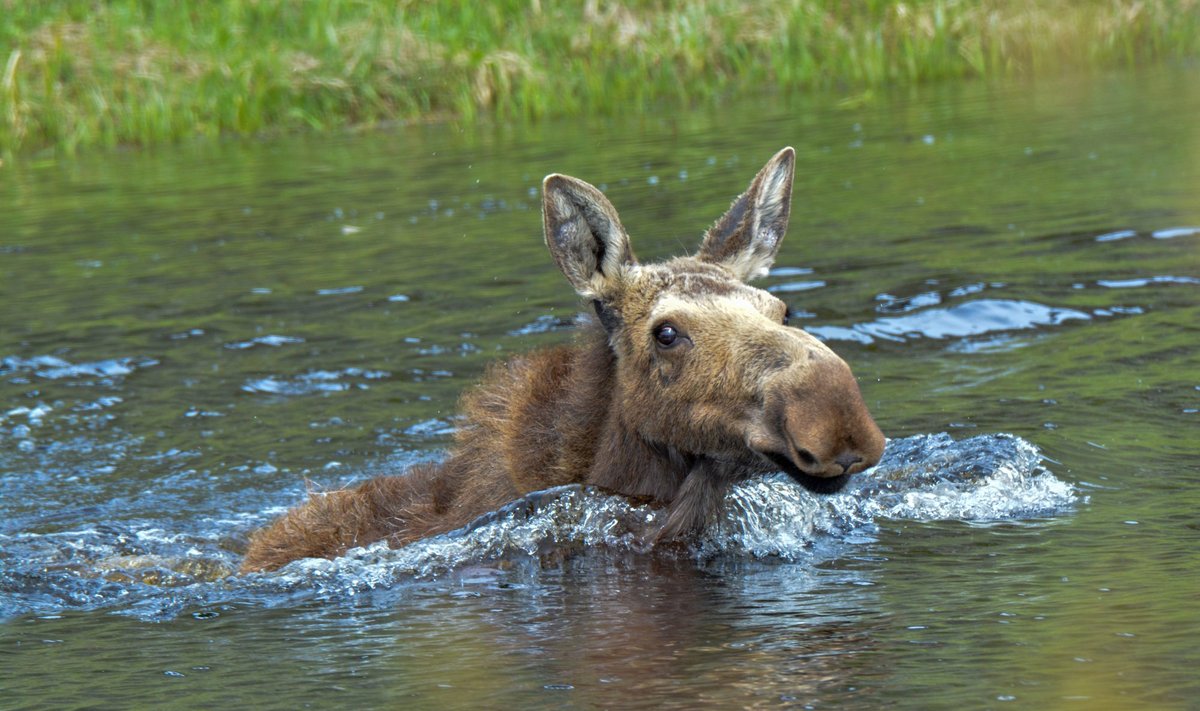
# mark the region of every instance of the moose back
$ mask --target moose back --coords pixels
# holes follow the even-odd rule
[[[558,267],[595,314],[580,326],[574,344],[534,352],[493,366],[482,383],[462,397],[464,420],[451,453],[442,463],[419,465],[403,475],[377,477],[345,489],[310,494],[309,499],[251,537],[242,572],[272,570],[303,557],[337,557],[349,549],[384,539],[393,546],[454,529],[527,493],[557,485],[583,483],[628,496],[647,498],[667,508],[657,540],[679,539],[703,527],[716,512],[728,486],[747,477],[782,470],[807,489],[821,494],[839,491],[850,476],[877,463],[885,445],[848,365],[814,336],[787,324],[787,306],[773,295],[744,283],[767,272],[784,238],[790,210],[795,154],[789,147],[776,154],[705,235],[697,254],[654,264],[639,264],[615,209],[596,187],[572,177],[552,173],[543,182],[544,239]]]

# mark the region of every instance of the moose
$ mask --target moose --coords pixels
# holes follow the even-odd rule
[[[768,272],[786,232],[790,211],[796,152],[788,146],[774,155],[704,237],[698,253],[655,264],[638,263],[615,208],[598,188],[576,178],[552,173],[543,182],[544,241],[565,278],[595,313],[581,318],[574,344],[535,351],[492,366],[481,385],[466,393],[461,403],[465,417],[446,460],[418,466],[399,476],[380,476],[343,489],[317,493],[251,537],[241,572],[269,571],[304,557],[336,558],[352,548],[383,540],[393,547],[458,528],[528,493],[565,484],[583,484],[665,507],[662,526],[651,533],[653,542],[679,541],[703,528],[717,513],[726,490],[741,479],[781,470],[812,493],[837,493],[852,475],[878,463],[886,441],[870,414],[849,366],[817,338],[788,324],[788,306],[768,292],[744,283]]]

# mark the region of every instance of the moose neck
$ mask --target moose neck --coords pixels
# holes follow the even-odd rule
[[[576,359],[572,390],[566,399],[567,406],[590,412],[593,424],[585,435],[591,441],[575,443],[574,451],[585,448],[591,451],[591,458],[578,471],[585,474],[584,483],[629,496],[650,498],[662,503],[671,502],[694,463],[694,458],[671,447],[647,440],[621,415],[622,385],[617,378],[617,359],[609,343],[608,323],[604,323],[604,314],[598,309],[598,320],[585,327]],[[572,421],[564,418],[562,426]],[[564,437],[569,444],[572,438]]]

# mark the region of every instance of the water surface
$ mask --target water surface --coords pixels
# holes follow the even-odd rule
[[[1200,436],[1200,84],[1194,68],[995,86],[958,84],[886,95],[850,110],[829,94],[785,101],[769,97],[721,111],[519,126],[428,126],[337,138],[289,137],[6,165],[0,175],[0,526],[0,692],[12,708],[153,704],[157,706],[595,706],[881,708],[1190,708],[1200,696],[1200,562]],[[817,501],[779,478],[749,483],[730,494],[724,515],[689,552],[646,552],[637,535],[656,513],[580,488],[545,492],[457,534],[394,551],[372,546],[336,562],[302,561],[275,575],[232,577],[249,532],[303,498],[307,486],[334,487],[440,456],[454,428],[457,396],[496,358],[568,339],[578,303],[541,244],[538,185],[546,172],[572,173],[606,189],[644,260],[687,252],[775,149],[791,144],[799,154],[791,230],[774,271],[760,283],[791,303],[794,323],[823,338],[850,363],[889,443],[887,460],[842,495]]]

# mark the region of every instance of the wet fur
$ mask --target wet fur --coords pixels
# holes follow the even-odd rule
[[[596,315],[582,324],[573,345],[537,351],[495,366],[462,400],[463,423],[450,456],[442,463],[417,466],[402,476],[378,477],[346,489],[317,493],[251,538],[242,572],[272,570],[300,557],[337,557],[351,548],[383,540],[393,547],[457,528],[527,493],[562,484],[585,483],[627,496],[648,499],[667,507],[658,540],[678,539],[704,526],[715,514],[726,489],[736,481],[761,472],[783,469],[813,491],[837,490],[849,475],[875,463],[882,452],[882,437],[866,409],[848,367],[823,344],[802,331],[780,325],[786,309],[775,297],[741,282],[764,271],[773,260],[786,227],[791,191],[793,153],[788,148],[776,155],[708,233],[698,255],[655,265],[638,265],[615,210],[595,187],[565,176],[548,176],[544,188],[545,235],[553,257],[576,291],[591,302]],[[685,341],[673,349],[655,346],[656,329],[665,321],[676,325]]]

